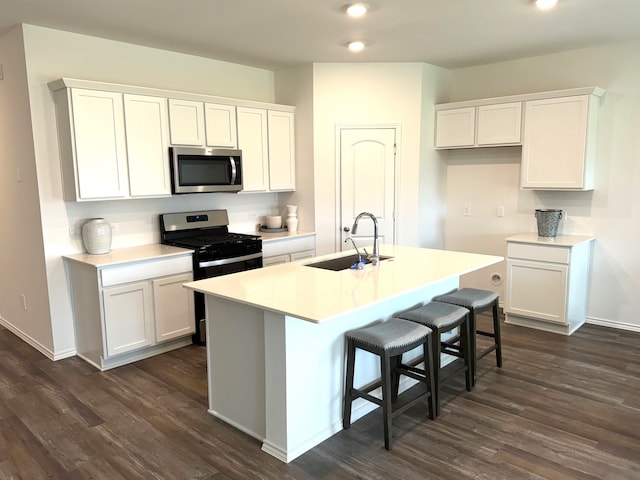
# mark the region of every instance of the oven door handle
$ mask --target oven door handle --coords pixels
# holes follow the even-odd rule
[[[216,266],[223,265],[231,264],[253,259],[262,258],[262,252],[259,253],[251,254],[243,256],[211,261],[198,263],[198,268],[204,268]]]

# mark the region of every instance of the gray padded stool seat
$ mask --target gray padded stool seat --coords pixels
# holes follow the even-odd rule
[[[436,416],[440,414],[440,386],[462,371],[465,373],[465,384],[467,392],[472,390],[472,368],[469,326],[469,310],[455,305],[439,302],[431,302],[420,307],[398,314],[400,318],[416,322],[431,328],[433,332],[431,337],[434,372],[434,376],[436,407]],[[441,352],[463,359],[462,365],[454,369],[445,377],[441,377]],[[443,334],[456,329],[459,328],[459,334],[445,341],[442,338]]]
[[[471,337],[472,380],[472,384],[475,385],[477,369],[477,361],[495,350],[496,357],[496,364],[500,369],[502,363],[499,311],[499,295],[494,292],[485,290],[470,288],[455,289],[445,294],[433,298],[434,301],[448,303],[464,307],[470,310],[469,319]],[[482,331],[477,329],[477,314],[492,308],[493,320],[493,332]],[[478,352],[476,339],[477,335],[487,336],[494,339],[493,344],[482,351]]]
[[[390,450],[392,445],[392,418],[424,398],[428,396],[428,412],[431,419],[435,418],[433,398],[434,386],[433,364],[428,360],[432,358],[430,336],[432,332],[428,327],[405,320],[393,318],[387,321],[345,333],[347,344],[347,363],[343,418],[343,429],[349,429],[351,422],[351,414],[352,402],[357,398],[363,398],[382,407],[384,423],[384,441],[386,450]],[[381,379],[361,388],[354,388],[355,355],[356,347],[380,356]],[[406,403],[394,405],[397,395],[397,388],[394,392],[392,385],[397,386],[400,375],[406,375],[427,385],[427,390]],[[402,355],[423,344],[425,363],[424,370],[408,365],[402,364]],[[380,399],[368,393],[381,386],[383,391]]]

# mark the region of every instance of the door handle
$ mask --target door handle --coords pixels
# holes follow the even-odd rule
[[[346,226],[344,226],[343,229],[344,232],[348,232],[350,231],[350,227]]]

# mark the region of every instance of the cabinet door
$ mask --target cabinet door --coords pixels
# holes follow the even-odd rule
[[[225,105],[206,103],[204,104],[205,112],[206,144],[208,146],[237,148],[236,107],[231,105]]]
[[[242,151],[243,167],[243,192],[268,191],[268,161],[267,110],[244,107],[237,107],[238,141],[239,147]]]
[[[153,283],[156,341],[160,342],[195,333],[194,297],[193,292],[183,287],[183,284],[192,280],[192,273],[187,273],[154,280]]]
[[[550,263],[520,260],[507,259],[507,279],[505,307],[505,312],[561,324],[567,324],[568,266]]]
[[[127,139],[127,151],[130,192],[131,197],[146,196],[162,196],[171,194],[171,190],[168,153],[169,139],[167,100],[166,98],[124,94],[125,123]]]
[[[468,107],[446,110],[440,110],[436,112],[436,136],[435,143],[437,148],[471,147],[475,145],[475,125],[476,107]]]
[[[153,321],[152,286],[150,282],[142,282],[103,289],[104,317],[104,322],[107,356],[111,356],[120,354],[151,345],[154,341],[153,328]]]
[[[78,200],[120,198],[128,195],[126,153],[122,94],[95,90],[71,89],[72,105],[72,118],[73,122],[76,190]]]
[[[173,145],[181,145],[204,146],[205,142],[205,137],[204,114],[203,103],[183,100],[169,99],[170,140]]]
[[[295,155],[294,132],[294,114],[290,112],[268,111],[268,137],[269,171],[269,188],[273,191],[280,191],[295,190]]]
[[[579,190],[593,188],[585,183],[586,149],[588,113],[588,96],[567,97],[525,102],[525,120],[521,174],[521,187],[526,188]]]
[[[517,144],[521,143],[522,102],[519,102],[491,105],[478,106],[477,145],[494,145]]]

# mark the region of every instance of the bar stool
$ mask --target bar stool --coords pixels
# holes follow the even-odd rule
[[[432,331],[428,327],[402,319],[393,318],[387,321],[345,333],[347,344],[347,363],[343,418],[343,428],[348,429],[351,424],[351,411],[353,399],[363,398],[382,407],[383,415],[385,449],[392,450],[392,418],[398,415],[424,398],[428,396],[428,410],[430,420],[435,418],[433,395],[435,390],[430,337]],[[356,348],[370,352],[380,357],[381,378],[361,388],[353,388],[354,378]],[[393,405],[398,393],[393,388],[397,386],[400,375],[404,375],[426,384],[427,390],[404,404]],[[421,369],[402,363],[402,355],[423,344],[425,369]],[[382,390],[381,398],[374,397],[370,392],[381,386]]]
[[[497,367],[502,367],[502,355],[499,314],[498,310],[499,306],[499,296],[496,292],[472,288],[463,288],[454,290],[442,295],[434,297],[433,301],[448,303],[464,307],[470,311],[469,318],[469,322],[472,341],[471,340],[472,377],[472,384],[475,385],[477,369],[476,365],[479,360],[495,350]],[[482,331],[477,329],[477,314],[489,309],[491,307],[493,315],[493,332]],[[477,344],[476,340],[477,334],[495,339],[493,344],[480,352],[477,351]]]
[[[465,375],[465,384],[467,392],[472,390],[472,369],[469,322],[469,309],[450,304],[438,302],[431,302],[417,308],[399,314],[400,318],[421,324],[430,328],[434,332],[431,336],[434,371],[434,377],[436,404],[436,416],[440,414],[440,386],[464,370]],[[445,377],[441,377],[441,352],[450,355],[463,359],[462,365],[448,373]],[[459,327],[459,334],[447,340],[443,340],[443,334],[454,330]]]

